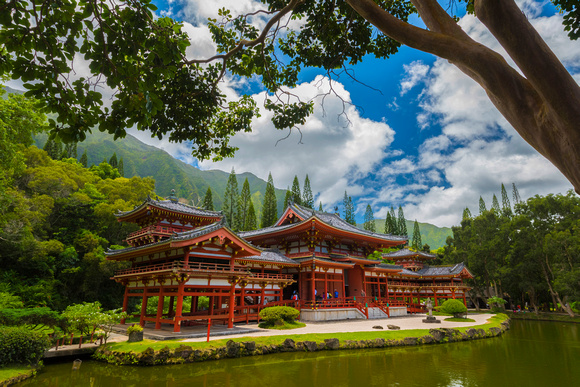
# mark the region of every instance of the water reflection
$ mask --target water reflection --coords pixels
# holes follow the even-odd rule
[[[515,386],[576,385],[580,377],[580,368],[576,365],[580,357],[580,325],[570,324],[514,321],[510,332],[502,337],[469,342],[417,347],[311,353],[291,353],[163,367],[118,367],[90,361],[84,361],[79,371],[72,371],[72,363],[49,365],[35,378],[20,385],[26,386],[92,386],[154,387],[161,386],[230,386],[241,387],[272,386],[276,387],[295,386],[465,386]]]

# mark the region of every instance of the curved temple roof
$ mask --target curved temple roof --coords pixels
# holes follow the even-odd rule
[[[388,241],[407,241],[409,237],[383,234],[360,229],[348,223],[337,215],[313,210],[294,204],[290,204],[289,206],[274,226],[264,228],[256,230],[238,233],[241,237],[250,238],[256,236],[265,235],[293,227],[313,219],[315,219],[332,227],[346,232]],[[291,212],[300,219],[300,222],[288,224],[281,224],[287,217]]]
[[[187,215],[191,215],[200,217],[219,218],[223,217],[223,213],[216,211],[212,211],[206,210],[178,202],[177,200],[155,200],[148,196],[146,200],[141,205],[137,206],[132,210],[115,214],[115,216],[121,220],[130,216],[146,210],[149,206],[153,206],[162,210],[170,211]]]

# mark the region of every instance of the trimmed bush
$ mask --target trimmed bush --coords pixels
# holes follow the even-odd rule
[[[444,313],[452,314],[456,318],[462,318],[467,311],[467,307],[460,300],[454,299],[447,299],[440,307],[440,311]]]
[[[285,306],[274,306],[265,308],[260,311],[259,316],[261,319],[269,323],[274,324],[278,321],[283,321],[292,322],[299,317],[300,313],[297,309],[291,307]]]
[[[135,325],[129,326],[127,329],[127,334],[130,334],[134,332],[143,332],[143,328],[140,325],[136,324]]]
[[[12,327],[0,326],[0,365],[15,363],[37,364],[42,358],[45,351],[51,347],[51,340],[46,334],[36,331],[31,330],[26,327]]]

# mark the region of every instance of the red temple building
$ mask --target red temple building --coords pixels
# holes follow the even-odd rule
[[[386,317],[422,311],[421,299],[433,298],[436,306],[440,298],[461,298],[464,302],[467,288],[462,279],[473,277],[462,263],[451,267],[431,267],[426,264],[434,255],[403,249],[383,256],[396,264],[386,264],[366,258],[375,251],[405,245],[408,238],[365,231],[347,223],[337,215],[316,211],[292,204],[273,226],[257,230],[236,233],[227,227],[221,212],[207,211],[178,202],[174,196],[166,200],[149,199],[131,211],[116,215],[119,221],[136,223],[142,228],[127,237],[128,248],[107,251],[107,259],[130,262],[132,266],[116,273],[113,279],[125,286],[123,310],[127,310],[130,297],[141,299],[140,324],[154,323],[157,330],[164,324],[172,324],[175,332],[180,332],[181,326],[212,321],[221,321],[231,328],[236,323],[257,321],[259,311],[266,306],[289,305],[301,309],[301,319],[307,321],[358,318]],[[146,312],[151,297],[157,297],[156,313]],[[207,297],[205,306],[200,297]]]

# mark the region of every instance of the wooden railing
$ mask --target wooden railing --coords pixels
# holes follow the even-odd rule
[[[189,263],[188,265],[184,265],[180,260],[176,262],[169,262],[158,264],[140,266],[126,269],[120,270],[115,273],[115,276],[149,273],[163,271],[194,271],[217,272],[223,273],[228,272],[239,274],[248,273],[248,269],[244,267],[232,267],[228,264],[207,263],[199,262]]]
[[[255,273],[250,272],[248,268],[239,266],[234,266],[233,268],[228,264],[194,262],[184,265],[182,261],[176,261],[157,264],[140,266],[117,271],[114,276],[120,276],[138,274],[160,272],[166,271],[185,272],[194,272],[229,273],[237,275],[245,275],[254,279],[287,280],[292,280],[292,274]]]
[[[180,232],[187,231],[188,229],[166,226],[153,225],[151,226],[145,227],[129,234],[126,239],[129,240],[136,237],[150,233],[164,234],[169,235],[175,232]]]

